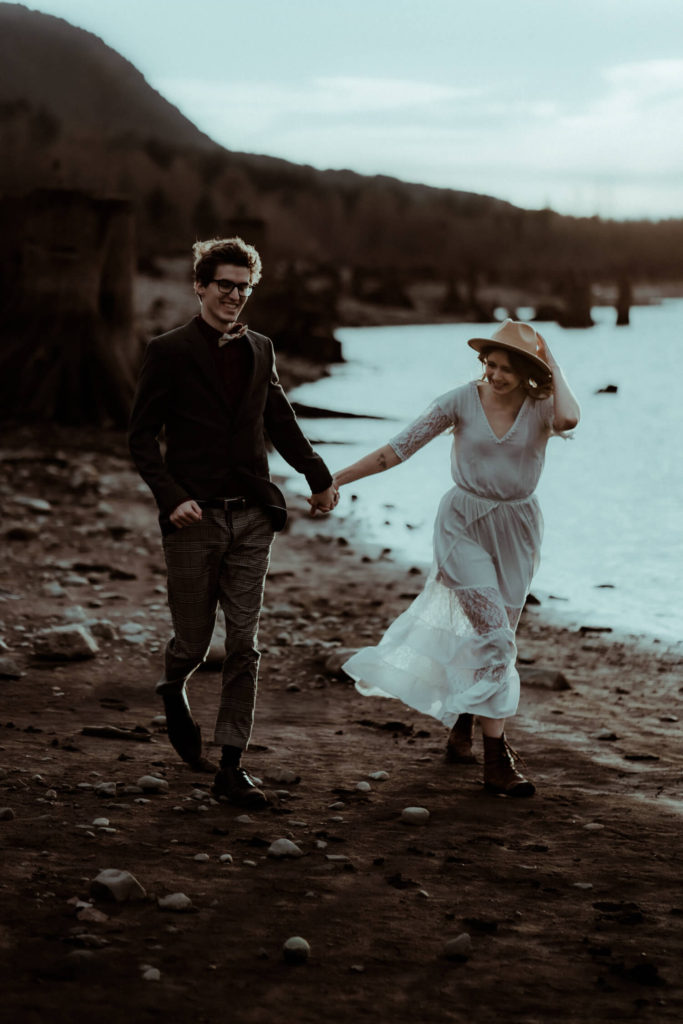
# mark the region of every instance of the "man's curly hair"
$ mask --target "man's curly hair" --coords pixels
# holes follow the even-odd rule
[[[257,284],[261,278],[262,268],[261,258],[255,247],[245,242],[242,238],[236,236],[228,239],[216,238],[204,241],[196,241],[192,248],[194,259],[193,267],[196,281],[206,287],[213,279],[216,267],[223,262],[247,268],[250,273],[249,284],[253,285]]]

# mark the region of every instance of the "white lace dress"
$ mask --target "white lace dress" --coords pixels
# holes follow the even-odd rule
[[[444,430],[453,427],[451,469],[455,486],[443,496],[437,513],[434,532],[434,563],[421,595],[392,623],[377,646],[361,649],[343,665],[363,695],[391,696],[451,727],[462,712],[503,719],[515,714],[519,698],[519,678],[516,668],[515,630],[538,564],[543,528],[541,511],[534,492],[543,467],[547,440],[552,435],[553,398],[536,401],[526,398],[513,425],[501,439],[494,434],[481,403],[478,382],[474,381],[438,397],[423,414],[389,442],[401,460],[407,459]]]

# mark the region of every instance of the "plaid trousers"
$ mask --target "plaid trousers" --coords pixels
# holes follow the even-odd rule
[[[221,694],[214,735],[215,743],[246,748],[252,732],[260,655],[257,646],[257,632],[274,531],[267,513],[258,506],[240,510],[203,509],[202,520],[164,537],[163,544],[167,568],[168,600],[174,631],[165,651],[165,677],[157,685],[157,692],[183,688],[191,675],[204,660],[209,650],[219,604],[225,616],[226,635]]]

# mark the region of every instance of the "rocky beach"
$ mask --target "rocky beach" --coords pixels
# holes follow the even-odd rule
[[[544,624],[543,607],[528,607],[518,634],[523,703],[508,733],[539,790],[532,800],[516,801],[483,793],[480,765],[456,766],[444,762],[445,728],[391,700],[362,698],[339,669],[345,651],[374,641],[420,589],[424,573],[347,536],[343,517],[312,519],[295,503],[288,530],[276,538],[260,633],[263,655],[256,727],[246,764],[271,797],[268,810],[249,813],[210,798],[211,775],[191,773],[174,755],[153,688],[169,626],[154,504],[132,469],[121,435],[19,428],[6,432],[0,454],[3,555],[0,584],[0,802],[3,1007],[9,1021],[36,1022],[151,1020],[272,1024],[358,1021],[679,1021],[683,1007],[679,965],[683,951],[680,822],[683,793],[680,744],[681,647],[611,635],[603,622],[569,630]],[[214,657],[189,687],[193,709],[209,742],[220,677]]]

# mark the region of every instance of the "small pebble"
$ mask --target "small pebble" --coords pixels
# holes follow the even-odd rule
[[[356,784],[356,789],[361,792],[370,792],[372,787],[367,781],[361,781]]]
[[[157,968],[151,967],[144,967],[142,975],[142,979],[146,981],[153,981],[155,982],[161,980],[161,972]]]
[[[219,856],[219,862],[226,864],[233,864],[233,858],[231,854],[226,853]]]
[[[94,897],[104,898],[121,902],[144,899],[146,895],[145,890],[135,877],[128,871],[116,869],[105,869],[99,873],[90,885],[90,892]]]
[[[599,823],[595,822],[585,824],[583,827],[585,831],[597,831],[602,830],[605,828],[604,824]]]
[[[369,774],[368,778],[378,781],[384,781],[388,780],[390,776],[386,771],[381,770]]]
[[[297,964],[304,963],[310,958],[310,946],[306,940],[298,936],[294,936],[286,940],[282,948],[284,959],[289,963]]]
[[[110,822],[108,818],[103,817],[99,817],[93,820],[92,825],[96,827],[105,827],[109,826]]]
[[[206,853],[199,853],[194,856],[194,861],[204,863],[208,862],[210,859],[210,855]]]
[[[430,817],[430,813],[425,807],[411,806],[403,809],[401,813],[401,820],[406,823],[413,825],[425,825],[428,821]]]
[[[249,824],[253,822],[253,819],[247,814],[243,814],[245,815],[240,815],[235,818],[235,822],[241,824]]]
[[[101,797],[112,796],[116,796],[116,782],[102,782],[98,783],[94,786],[94,790],[97,795]],[[79,784],[82,788],[86,788],[86,784]]]
[[[589,890],[593,888],[593,884],[585,882],[577,882],[572,884],[576,887],[581,890]]]
[[[137,785],[142,790],[146,792],[168,792],[169,788],[169,784],[165,779],[150,775],[145,775],[137,780]]]
[[[275,858],[291,857],[296,858],[303,856],[303,851],[293,842],[286,838],[282,838],[273,842],[268,849],[268,856]]]
[[[168,911],[177,912],[181,913],[190,911],[193,907],[191,899],[183,893],[179,892],[170,894],[164,897],[159,898],[157,902],[160,909]]]

